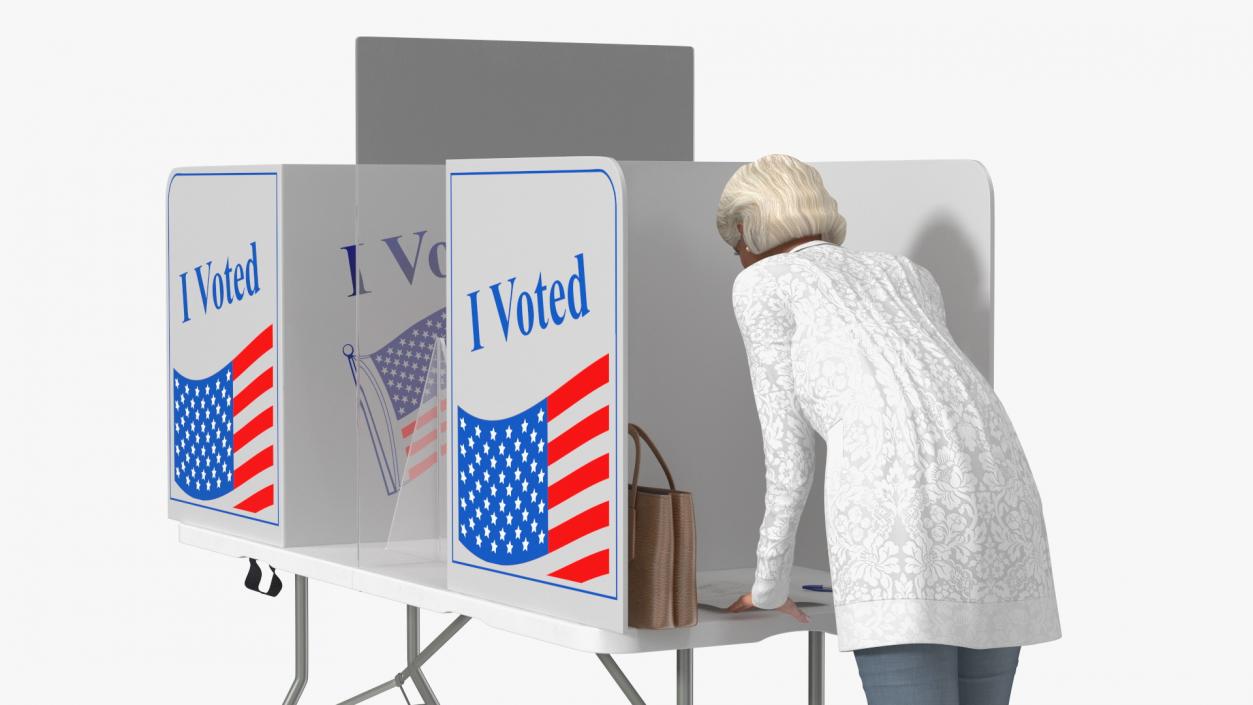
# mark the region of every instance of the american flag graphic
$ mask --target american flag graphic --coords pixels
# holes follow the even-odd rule
[[[610,573],[611,516],[610,450],[613,446],[610,425],[609,355],[605,355],[559,385],[552,393],[511,417],[495,420],[479,418],[458,405],[457,500],[459,507],[456,530],[460,544],[481,560],[504,567],[528,564],[526,572],[572,583],[584,583]]]
[[[259,333],[216,373],[203,379],[188,378],[175,369],[173,373],[173,471],[175,484],[189,497],[211,507],[249,515],[268,515],[275,502],[275,411],[273,329],[271,324]]]
[[[387,494],[394,494],[405,484],[434,467],[446,452],[447,421],[442,418],[448,404],[441,394],[446,381],[439,366],[437,344],[445,336],[446,310],[441,308],[411,326],[374,352],[354,357],[349,345],[345,349],[358,390],[358,407],[367,430]]]

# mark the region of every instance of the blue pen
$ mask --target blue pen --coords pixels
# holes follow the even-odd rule
[[[803,586],[804,590],[819,592],[825,592],[829,593],[832,592],[832,588],[829,586],[818,584],[808,584]]]

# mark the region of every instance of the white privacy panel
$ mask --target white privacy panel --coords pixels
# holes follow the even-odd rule
[[[454,590],[616,631],[625,629],[625,509],[621,451],[625,428],[624,360],[625,334],[623,177],[616,161],[601,156],[524,159],[450,160],[447,164],[448,307],[447,312],[450,422],[450,560],[447,585]]]
[[[214,512],[206,515],[216,520],[241,519],[279,528],[279,476],[274,459],[277,450],[275,420],[280,408],[274,392],[275,330],[278,315],[280,211],[278,170],[220,171],[186,169],[171,174],[169,186],[169,260],[168,265],[171,422],[170,510],[177,503]]]
[[[973,161],[907,161],[899,162],[823,162],[814,164],[849,222],[845,247],[856,250],[879,250],[903,254],[932,271],[943,291],[947,314],[947,324],[957,343],[989,381],[993,379],[993,194],[988,174],[980,163]]]
[[[742,340],[731,308],[731,284],[742,265],[715,231],[715,212],[721,190],[740,163],[623,162],[628,188],[628,364],[630,420],[644,426],[658,442],[682,489],[692,490],[696,509],[698,568],[703,571],[752,567],[764,501],[764,471],[761,437]],[[958,344],[990,379],[992,356],[992,198],[987,174],[978,163],[967,161],[815,163],[848,220],[846,248],[860,250],[883,250],[907,255],[933,272],[944,291],[949,325]],[[821,497],[824,454],[818,453],[815,482],[798,531],[796,565],[827,570]],[[643,477],[646,484],[662,483],[659,469],[646,457]]]
[[[179,521],[285,546],[351,542],[356,536],[356,507],[353,490],[353,384],[340,349],[353,337],[355,305],[345,289],[344,247],[352,244],[354,167],[323,165],[177,168],[170,176],[168,192],[168,309],[171,435],[168,516]]]

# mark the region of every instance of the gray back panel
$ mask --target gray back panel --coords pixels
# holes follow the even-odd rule
[[[691,47],[405,38],[360,37],[356,44],[357,163],[441,164],[448,158],[605,155],[621,160],[693,160],[693,51]]]
[[[761,435],[744,349],[731,304],[731,284],[742,266],[714,229],[716,205],[726,181],[741,164],[706,162],[679,164],[626,162],[628,325],[628,414],[654,437],[675,474],[680,488],[693,491],[696,510],[699,570],[753,567],[765,489]],[[904,253],[935,274],[945,296],[948,323],[955,340],[987,378],[991,379],[992,319],[992,200],[986,172],[974,161],[921,161],[915,162],[814,163],[849,221],[846,248]],[[825,455],[820,446],[809,501],[798,530],[795,564],[816,569],[828,569],[822,499]],[[665,483],[654,461],[646,457],[641,484],[656,486]]]

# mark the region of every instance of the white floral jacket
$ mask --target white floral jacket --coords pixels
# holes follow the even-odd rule
[[[753,264],[735,278],[732,299],[747,353],[763,437],[767,487],[752,596],[757,607],[776,608],[787,598],[796,527],[812,481],[814,430],[828,442],[824,505],[829,558],[840,651],[903,643],[939,643],[978,648],[1028,644],[1061,637],[1042,505],[1026,458],[1005,410],[989,384],[948,334],[941,291],[931,273],[902,255],[852,251],[826,242],[813,242]]]

